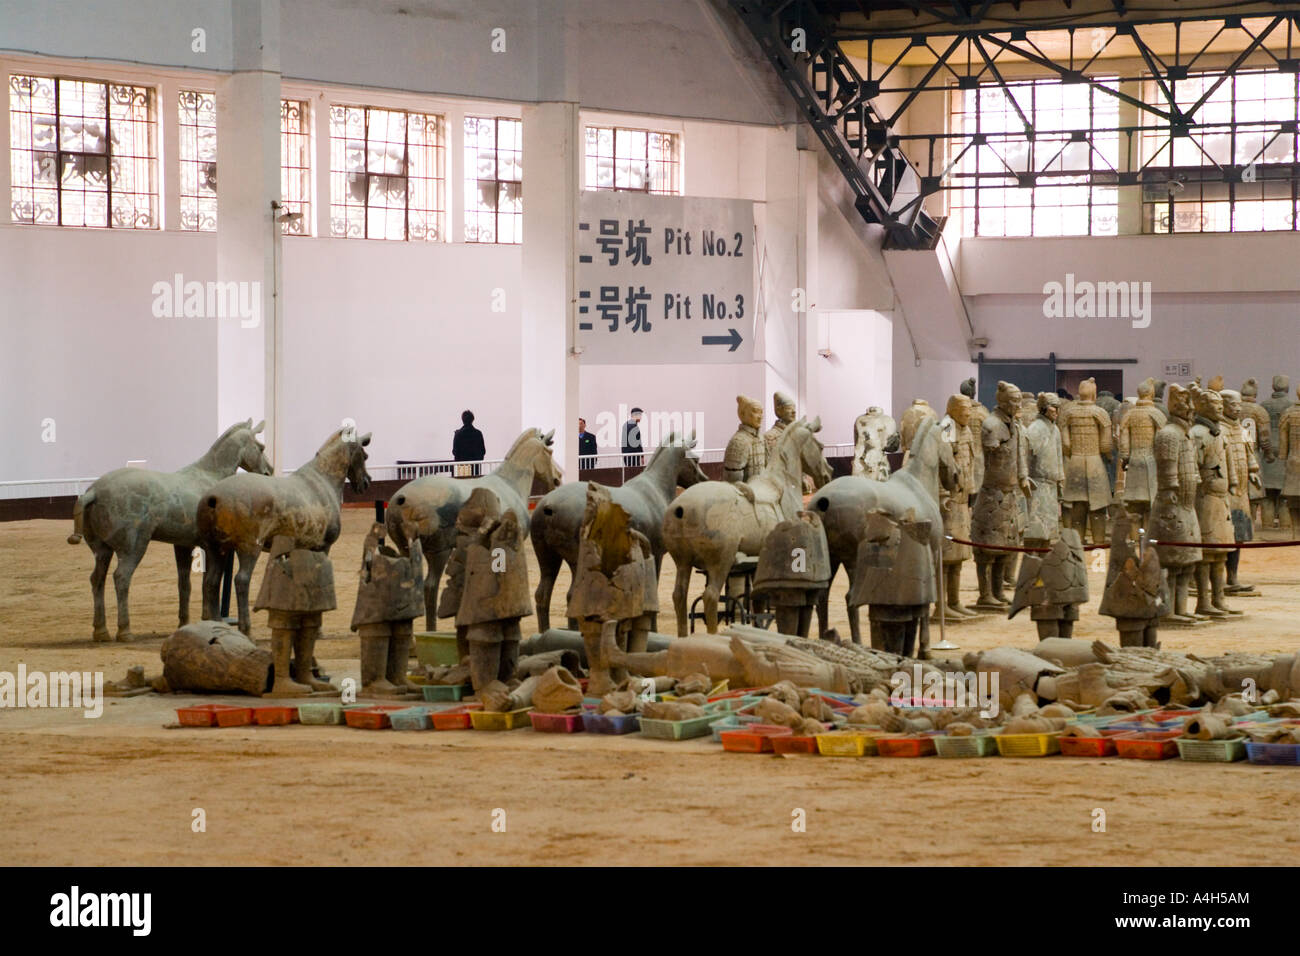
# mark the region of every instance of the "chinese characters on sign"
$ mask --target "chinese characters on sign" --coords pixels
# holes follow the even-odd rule
[[[580,203],[577,280],[577,342],[583,349],[584,361],[594,364],[657,364],[750,362],[753,356],[754,303],[753,299],[754,231],[751,201],[652,196],[634,193],[583,192]]]

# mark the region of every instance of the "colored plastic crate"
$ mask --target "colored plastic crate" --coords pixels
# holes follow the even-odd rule
[[[876,746],[878,755],[888,757],[918,757],[934,755],[936,751],[935,736],[915,736],[909,735],[897,737],[881,737],[876,739]]]
[[[1130,759],[1162,760],[1177,756],[1178,752],[1177,740],[1182,733],[1181,729],[1171,730],[1141,732],[1119,735],[1114,738],[1119,757]]]
[[[346,708],[344,712],[344,719],[347,726],[356,729],[387,729],[391,727],[391,716],[394,712],[407,709],[409,705],[376,705],[372,706]]]
[[[1023,734],[995,734],[999,754],[1004,757],[1040,757],[1060,753],[1060,733]]]
[[[584,731],[583,715],[579,713],[545,714],[533,710],[529,715],[533,730],[544,733],[575,733]]]
[[[1202,710],[1198,708],[1184,708],[1180,709],[1161,709],[1150,715],[1152,720],[1157,723],[1165,723],[1177,720],[1181,725],[1181,721],[1188,717],[1193,717],[1202,714]]]
[[[532,708],[522,708],[506,712],[490,712],[482,710],[477,710],[470,712],[471,723],[473,730],[488,731],[503,731],[516,729],[529,725],[528,715]]]
[[[1180,758],[1185,761],[1202,762],[1235,762],[1246,758],[1246,741],[1244,737],[1227,739],[1201,740],[1178,738],[1177,743]]]
[[[710,703],[735,697],[750,696],[761,696],[758,692],[763,688],[752,687],[750,688],[743,688],[731,689],[715,694],[710,694]]]
[[[337,703],[303,703],[297,707],[300,723],[307,725],[336,725],[344,723],[342,704]]]
[[[392,729],[402,731],[428,730],[432,729],[432,712],[429,708],[422,706],[412,706],[391,712],[390,719]]]
[[[726,712],[739,712],[747,709],[763,699],[760,695],[742,695],[741,696],[720,698],[709,702],[708,709],[717,713]]]
[[[425,684],[422,689],[423,699],[428,702],[456,702],[461,700],[473,690],[467,690],[466,685],[451,685]]]
[[[1247,758],[1251,764],[1272,765],[1300,766],[1300,744],[1288,743],[1260,743],[1252,741],[1246,741]]]
[[[455,632],[446,632],[426,631],[413,634],[417,659],[423,665],[434,667],[450,667],[461,663]]]
[[[791,735],[775,736],[771,738],[773,752],[777,754],[818,754],[817,736]]]
[[[1117,752],[1115,742],[1117,738],[1134,732],[1099,728],[1099,734],[1094,737],[1063,736],[1059,739],[1061,755],[1080,757],[1099,757],[1114,756]]]
[[[583,727],[586,732],[615,735],[632,733],[639,730],[640,718],[638,714],[603,715],[590,710],[583,712]]]
[[[465,704],[432,714],[432,722],[435,730],[469,730],[472,726],[471,714],[483,708],[481,703]]]
[[[754,724],[737,730],[726,731],[719,735],[724,751],[743,753],[756,753],[773,752],[773,738],[793,735],[790,727],[762,724]]]
[[[253,719],[253,708],[219,704],[203,704],[177,709],[178,720],[182,726],[200,726],[204,727],[217,726],[225,727],[250,725]]]
[[[875,736],[866,733],[831,733],[815,735],[819,754],[826,756],[845,756],[852,757],[873,756],[877,754],[877,744]]]
[[[940,735],[934,738],[936,752],[940,757],[953,758],[968,758],[989,756],[997,753],[997,744],[993,735],[987,732],[963,736]]]
[[[721,743],[721,733],[729,731],[738,730],[748,726],[760,723],[762,719],[752,714],[739,712],[737,713],[730,713],[710,724],[710,729],[715,743]]]
[[[293,706],[268,705],[253,707],[254,722],[258,725],[265,726],[287,725],[298,722],[298,708]]]
[[[702,716],[678,721],[644,718],[640,719],[640,731],[643,736],[657,739],[682,740],[705,736],[710,733],[709,725],[720,718],[718,712],[710,711]]]

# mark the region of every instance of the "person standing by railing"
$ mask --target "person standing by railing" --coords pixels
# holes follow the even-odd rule
[[[622,430],[622,449],[625,467],[640,467],[643,463],[643,446],[639,424],[644,410],[636,406],[631,410],[629,420],[624,423]]]
[[[455,462],[481,462],[485,456],[485,442],[482,432],[473,426],[474,416],[473,411],[465,410],[461,415],[463,426],[454,433],[452,454]],[[467,469],[472,476],[479,476],[481,467],[476,464]],[[462,469],[457,468],[457,477]]]
[[[578,442],[579,464],[580,470],[596,468],[596,458],[598,451],[596,437],[587,431],[585,418],[578,418]]]

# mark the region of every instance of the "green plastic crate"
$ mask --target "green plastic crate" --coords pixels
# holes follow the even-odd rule
[[[640,731],[643,736],[657,739],[680,740],[706,736],[711,733],[710,724],[720,719],[719,714],[711,711],[700,717],[679,721],[648,719],[643,716],[640,720]]]
[[[426,631],[414,633],[416,655],[421,665],[432,667],[444,667],[455,666],[461,662],[455,632]]]
[[[340,703],[303,703],[298,705],[299,723],[307,725],[338,725],[344,723],[343,708]]]
[[[978,733],[967,736],[957,736],[941,735],[934,738],[937,754],[941,757],[957,758],[984,757],[997,753],[997,742],[993,735],[986,733]]]
[[[1209,740],[1205,741],[1185,738],[1177,739],[1180,758],[1185,761],[1222,763],[1242,760],[1246,759],[1246,737]]]

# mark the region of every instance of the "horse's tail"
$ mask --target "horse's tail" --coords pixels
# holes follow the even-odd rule
[[[82,541],[85,533],[85,520],[86,510],[94,501],[96,497],[96,490],[92,487],[78,497],[74,504],[73,515],[74,530],[67,538],[67,543],[75,545]]]

